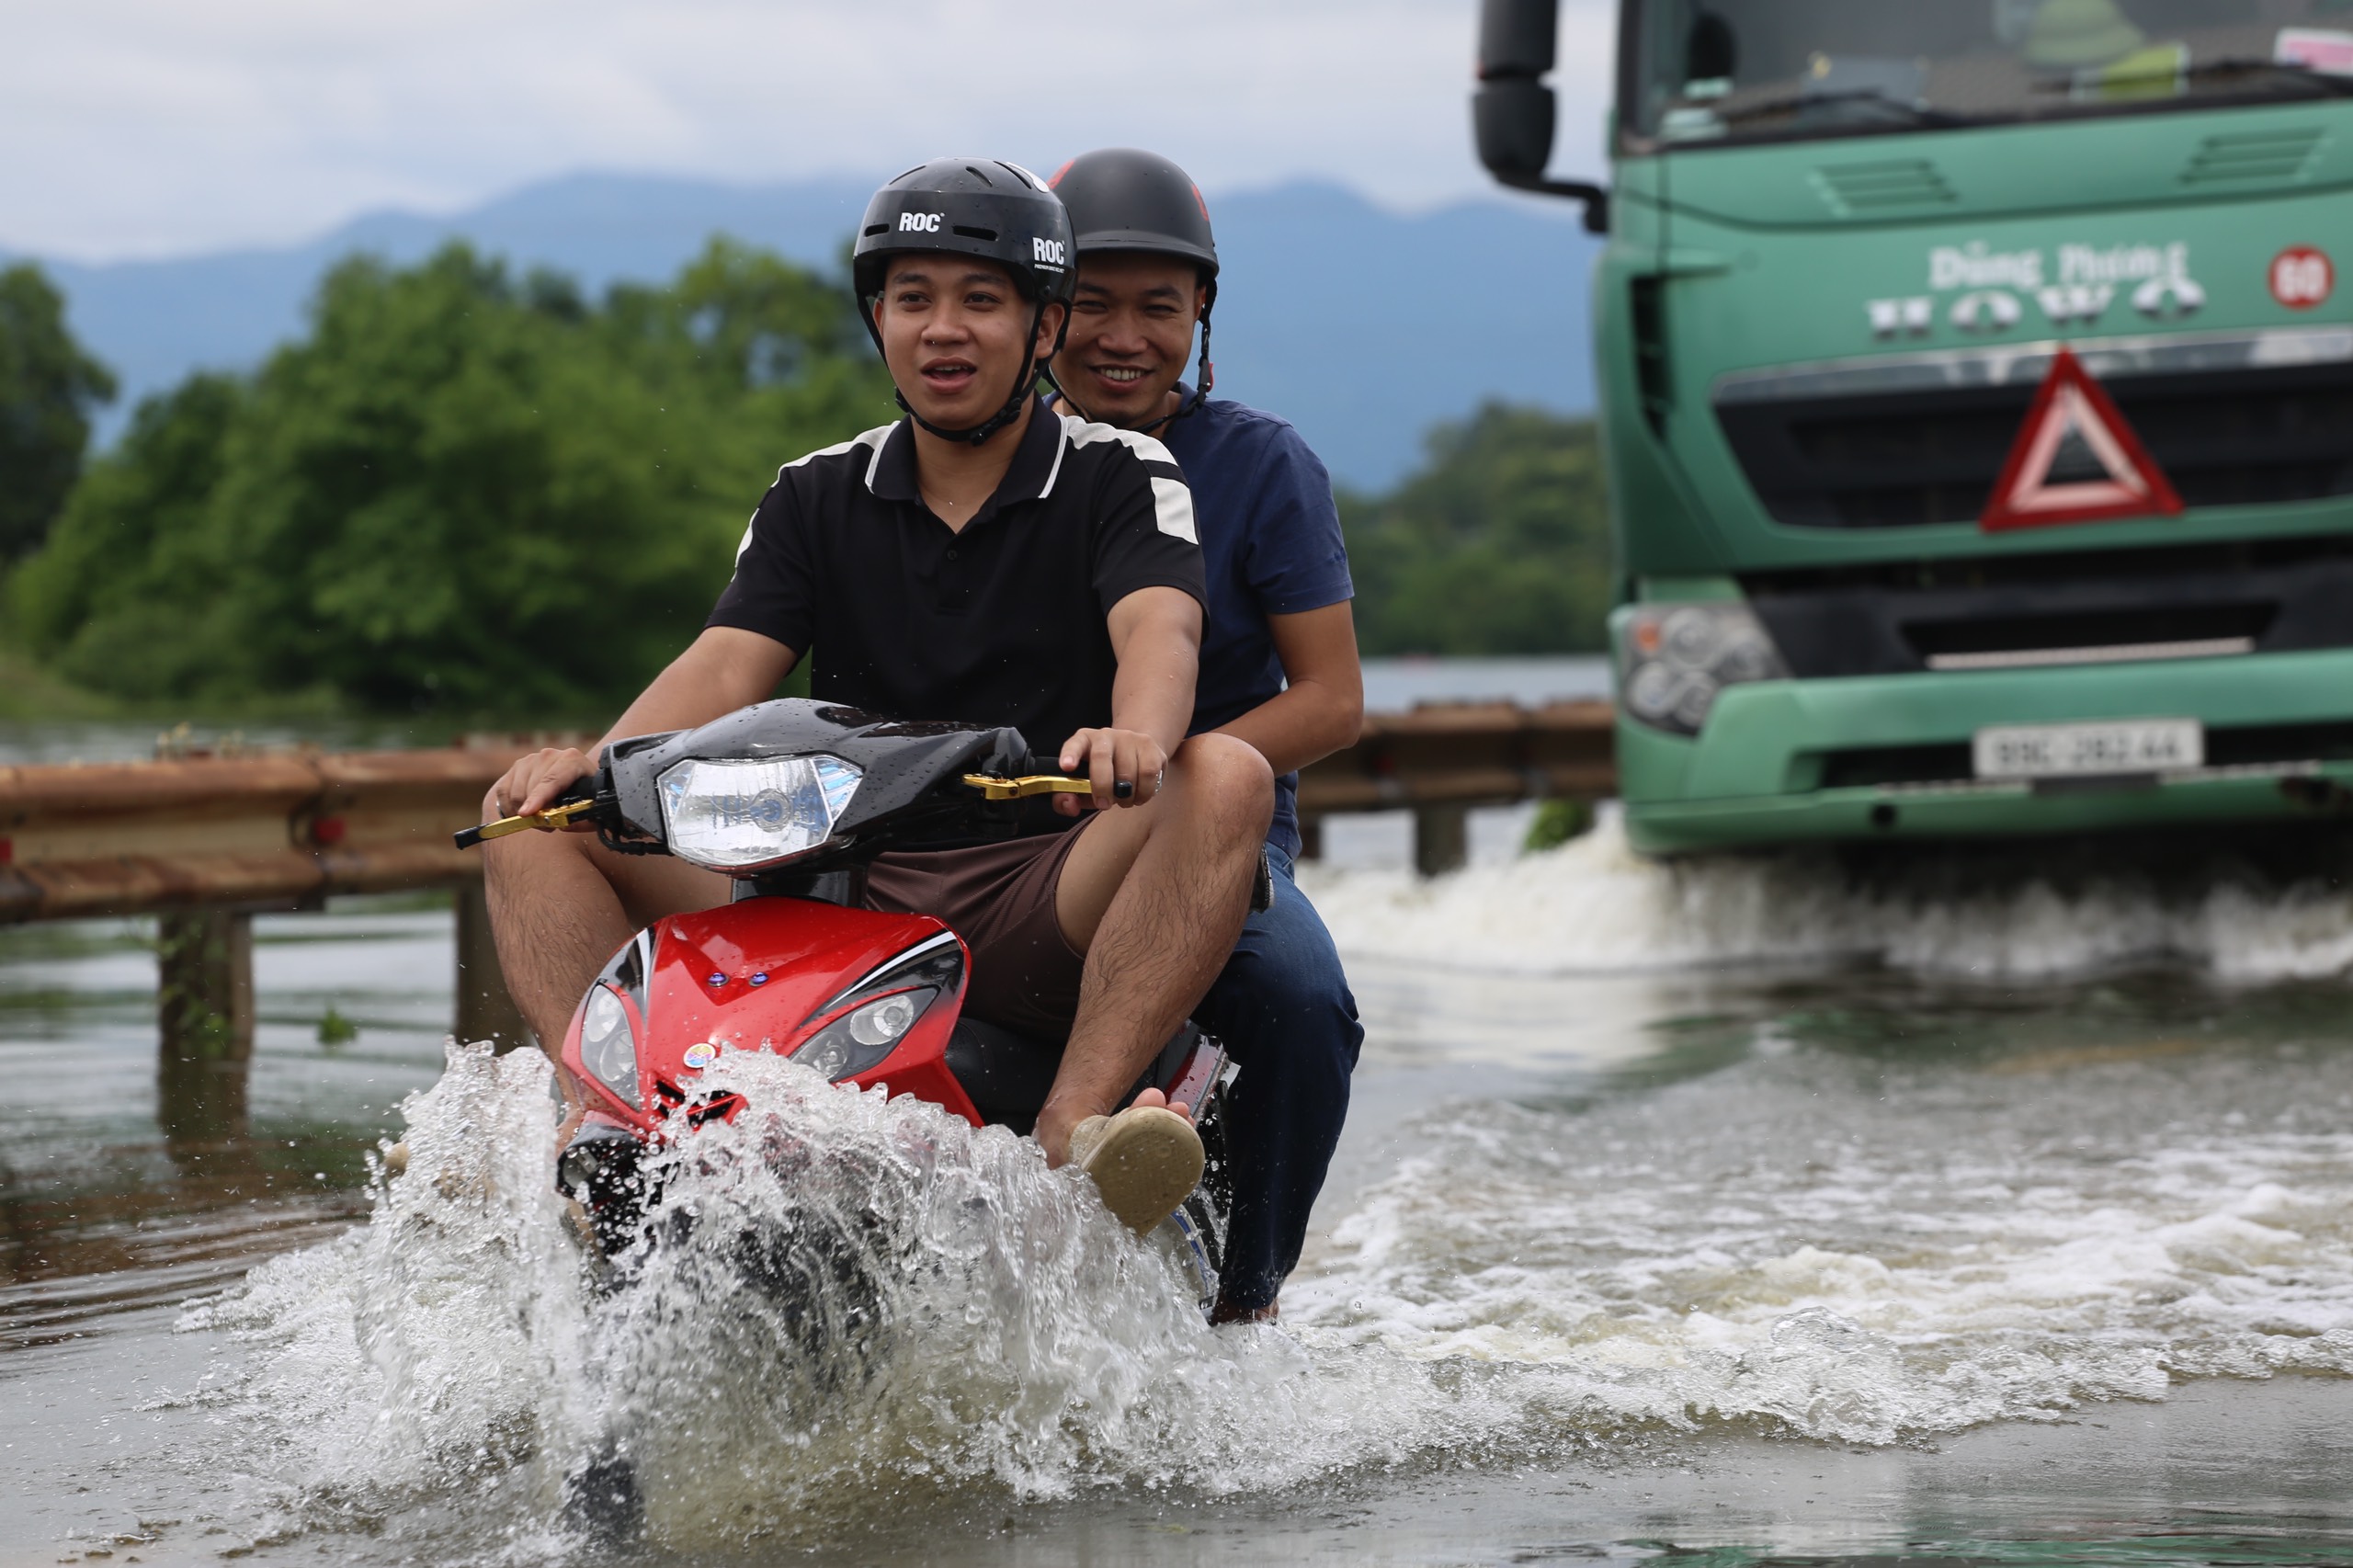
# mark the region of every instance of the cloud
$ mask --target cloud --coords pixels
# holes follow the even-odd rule
[[[199,7],[176,0],[1,0],[0,246],[93,259],[290,241],[384,206],[449,212],[537,177],[594,167],[757,181],[839,173],[880,177],[936,153],[984,152],[1048,166],[1084,146],[1138,142],[1169,153],[1209,187],[1230,190],[1305,175],[1339,179],[1388,202],[1412,206],[1489,189],[1471,151],[1466,106],[1476,24],[1472,0],[1201,0],[1182,8],[1118,3],[1044,7],[999,0],[213,0]],[[1596,169],[1614,7],[1606,0],[1565,0],[1560,167]]]

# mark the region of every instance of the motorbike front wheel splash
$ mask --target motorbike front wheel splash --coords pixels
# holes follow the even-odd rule
[[[1213,1309],[1218,1294],[1222,1247],[1217,1212],[1206,1194],[1197,1190],[1187,1198],[1173,1213],[1149,1234],[1148,1242],[1175,1266],[1179,1276],[1194,1290],[1199,1307],[1206,1317]]]

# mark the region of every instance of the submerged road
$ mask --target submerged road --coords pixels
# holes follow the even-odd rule
[[[655,1282],[624,1324],[591,1312],[534,1179],[552,1120],[535,1062],[444,1063],[449,918],[381,903],[260,925],[260,1032],[246,1127],[158,1126],[151,959],[135,926],[76,926],[0,933],[1,1438],[17,1506],[0,1514],[0,1562],[563,1562],[555,1460],[606,1399],[640,1400],[642,1442],[668,1478],[645,1562],[2353,1562],[2353,906],[2334,846],[2284,873],[2222,857],[2154,869],[2093,852],[1863,869],[1815,856],[1667,869],[1632,858],[1608,826],[1552,856],[1486,862],[1434,883],[1403,871],[1404,827],[1367,821],[1309,883],[1347,951],[1370,1029],[1353,1119],[1280,1331],[1209,1332],[1155,1308],[1150,1270],[1074,1219],[1068,1193],[995,1142],[946,1138],[926,1180],[980,1207],[936,1206],[910,1233],[920,1270],[890,1344],[853,1376],[797,1364],[742,1299],[690,1270]],[[365,1157],[408,1097],[419,1162],[394,1202],[369,1194]],[[896,1123],[849,1102],[813,1133],[854,1151],[892,1147]],[[358,1037],[320,1043],[330,1008]],[[1075,1264],[1036,1266],[1048,1234]]]

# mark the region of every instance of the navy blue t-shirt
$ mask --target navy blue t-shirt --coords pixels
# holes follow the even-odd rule
[[[1214,400],[1154,432],[1185,471],[1208,580],[1208,611],[1201,647],[1192,733],[1213,729],[1275,697],[1284,687],[1283,672],[1266,618],[1321,608],[1354,597],[1340,525],[1327,471],[1292,426],[1279,417],[1234,402]],[[1268,842],[1290,856],[1299,853],[1296,773],[1280,777]],[[1175,392],[1188,403],[1193,391],[1180,382]]]

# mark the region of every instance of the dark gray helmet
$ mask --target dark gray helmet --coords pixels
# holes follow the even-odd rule
[[[1096,255],[1140,253],[1171,256],[1194,262],[1208,292],[1200,320],[1199,383],[1187,406],[1142,428],[1147,434],[1199,408],[1215,383],[1211,353],[1211,315],[1217,295],[1219,264],[1211,221],[1199,188],[1180,166],[1157,153],[1133,148],[1109,148],[1089,152],[1064,163],[1049,182],[1066,208],[1075,234],[1074,261]]]
[[[870,198],[853,250],[853,285],[866,325],[879,350],[882,345],[874,308],[883,290],[891,256],[911,252],[942,252],[972,256],[1006,267],[1021,294],[1034,305],[1033,325],[1051,303],[1068,307],[1075,289],[1073,233],[1063,205],[1043,180],[1017,165],[995,159],[934,159],[895,176]],[[915,415],[901,395],[899,403],[936,436],[979,444],[1017,417],[1044,364],[1040,358],[1017,381],[1004,409],[981,426],[956,431],[941,429]]]
[[[1137,149],[1115,148],[1092,151],[1066,163],[1049,182],[1068,210],[1078,256],[1116,252],[1141,252],[1170,255],[1194,261],[1213,288],[1219,265],[1211,221],[1198,187],[1176,164],[1155,153]]]

